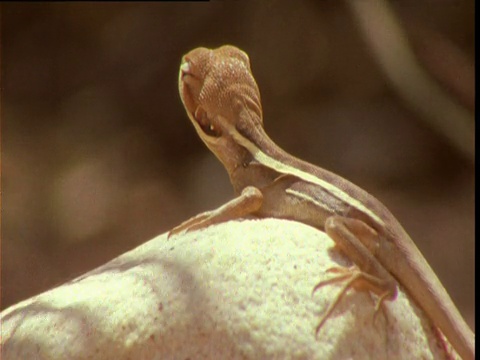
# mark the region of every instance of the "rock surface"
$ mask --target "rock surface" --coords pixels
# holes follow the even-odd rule
[[[354,359],[373,358],[404,359],[408,358],[441,359],[446,357],[441,339],[433,333],[431,324],[401,289],[395,301],[387,303],[374,320],[374,295],[350,290],[315,338],[315,328],[321,315],[338,293],[341,284],[325,286],[312,295],[314,284],[331,276],[324,271],[333,266],[349,266],[348,260],[333,248],[334,243],[323,232],[296,222],[272,219],[227,222],[201,231],[171,236],[161,235],[104,265],[70,282],[11,307],[2,312],[2,359],[299,359]]]

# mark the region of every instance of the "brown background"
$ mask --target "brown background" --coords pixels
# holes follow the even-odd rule
[[[197,46],[215,47],[229,42],[248,52],[262,95],[267,133],[283,148],[297,156],[343,175],[380,198],[402,222],[443,282],[471,325],[474,317],[474,167],[424,124],[421,117],[400,100],[384,77],[356,25],[352,12],[340,1],[269,1],[258,2],[106,4],[13,4],[2,5],[2,308],[73,278],[166,231],[196,213],[216,207],[233,196],[226,172],[199,140],[184,111],[177,92],[177,73],[182,54]],[[391,2],[423,67],[457,100],[473,113],[474,81],[474,1],[424,1],[408,0]]]

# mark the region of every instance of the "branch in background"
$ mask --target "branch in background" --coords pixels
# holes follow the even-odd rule
[[[357,21],[367,42],[388,79],[403,100],[421,114],[421,118],[428,126],[448,140],[450,144],[471,161],[474,162],[474,118],[472,114],[449,96],[425,71],[418,62],[408,42],[407,37],[388,2],[381,0],[347,0],[346,2],[354,14]]]
[[[475,106],[475,67],[473,61],[452,41],[420,23],[414,23],[414,28],[410,31],[412,43],[415,53],[420,61],[428,71],[442,85],[460,102],[472,112],[474,112]],[[409,28],[413,27],[410,24]]]

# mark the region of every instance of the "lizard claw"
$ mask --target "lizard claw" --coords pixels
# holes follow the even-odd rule
[[[214,210],[201,213],[187,220],[174,228],[168,233],[167,238],[182,231],[188,232],[194,230],[202,229],[214,224],[216,224],[230,220],[240,218],[251,214],[258,210],[261,206],[263,201],[263,196],[260,190],[252,186],[248,186],[242,191],[241,195],[233,199],[227,203]]]
[[[355,269],[354,267],[349,268],[341,267],[332,267],[328,269],[327,268],[326,272],[340,274],[329,279],[327,279],[316,284],[312,291],[312,297],[316,291],[323,286],[342,281],[352,276],[352,272],[356,270]]]
[[[333,302],[329,305],[327,309],[320,319],[319,323],[316,328],[316,338],[321,328],[328,318],[333,312],[347,291],[352,287],[364,290],[373,290],[381,288],[375,283],[382,280],[360,270],[354,266],[350,267],[351,268],[334,267],[327,270],[327,272],[340,274],[329,279],[320,282],[313,288],[312,295],[321,287],[346,280],[340,291]],[[374,321],[385,300],[394,300],[397,291],[393,292],[389,289],[382,292],[374,291],[380,296],[375,305]]]
[[[171,237],[173,235],[175,235],[183,231],[188,232],[195,229],[203,227],[202,224],[211,216],[211,212],[207,210],[207,212],[202,213],[195,216],[183,222],[177,226],[170,230],[167,236],[167,239]]]
[[[346,268],[338,267],[334,267],[327,270],[327,272],[335,272],[340,274],[324,281],[319,282],[313,289],[312,294],[320,288],[326,285],[338,282],[348,279],[350,279],[343,285],[341,290],[333,302],[329,305],[327,309],[320,319],[319,323],[316,328],[315,335],[317,339],[320,330],[328,318],[332,313],[341,300],[343,296],[353,284],[355,282],[363,275],[363,272],[354,267]]]

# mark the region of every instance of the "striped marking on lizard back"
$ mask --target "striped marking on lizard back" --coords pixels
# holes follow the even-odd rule
[[[232,126],[228,123],[227,127],[230,135],[241,145],[247,149],[258,162],[280,173],[293,175],[303,180],[321,187],[337,198],[345,202],[368,216],[380,226],[386,226],[383,220],[361,202],[337,187],[309,173],[283,163],[269,156],[263,152],[253,143],[242,135]],[[314,201],[318,206],[318,202],[309,198],[308,201]]]

